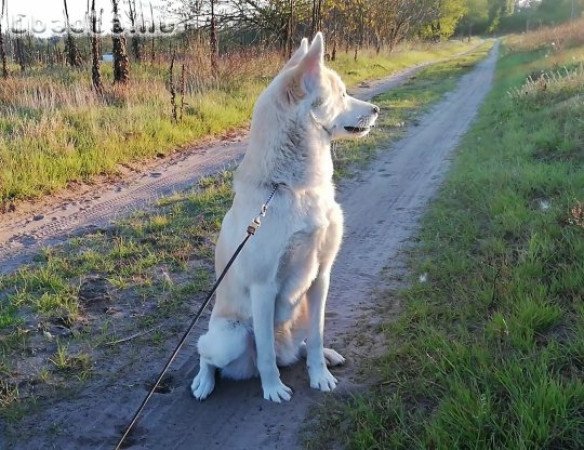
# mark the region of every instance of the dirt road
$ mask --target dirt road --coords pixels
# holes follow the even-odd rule
[[[461,79],[457,87],[410,129],[406,137],[378,156],[357,178],[340,185],[339,198],[345,212],[346,232],[344,243],[333,272],[326,324],[327,344],[347,357],[347,365],[333,372],[340,382],[338,392],[354,388],[354,376],[361,349],[358,343],[346,339],[347,332],[356,328],[376,324],[375,314],[364,314],[375,307],[371,294],[379,279],[381,269],[387,266],[415,234],[421,217],[429,201],[435,194],[448,168],[452,153],[461,137],[466,131],[491,84],[497,53],[496,46],[488,58]],[[259,381],[235,382],[220,381],[210,399],[201,403],[191,398],[188,388],[197,367],[196,336],[192,336],[190,346],[184,349],[174,366],[175,389],[170,393],[157,395],[152,399],[132,441],[134,449],[297,449],[299,432],[310,406],[326,396],[309,388],[303,362],[282,371],[283,381],[295,391],[291,403],[275,404],[263,400]],[[88,390],[66,404],[39,414],[43,422],[58,424],[58,432],[50,436],[40,431],[16,448],[57,448],[62,449],[113,448],[118,434],[145,393],[137,380],[113,380],[101,386],[100,391]],[[168,169],[183,175],[172,184],[164,185],[162,176],[155,182],[144,180],[144,202],[167,191],[193,182],[189,175],[201,163],[187,158]],[[210,150],[204,157],[216,168],[239,157],[243,143],[231,143],[224,149],[225,157]],[[406,79],[411,73],[361,94],[363,98]],[[104,220],[97,209],[91,220]],[[152,360],[152,373],[156,371],[161,362]],[[101,211],[112,212],[105,200]],[[49,239],[59,239],[57,231]]]

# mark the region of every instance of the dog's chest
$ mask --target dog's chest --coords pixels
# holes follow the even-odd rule
[[[304,253],[308,251],[318,251],[322,240],[326,239],[326,235],[330,225],[330,212],[333,206],[328,198],[323,198],[307,196],[296,201],[293,209],[291,233],[288,244],[289,253]]]
[[[292,297],[301,292],[306,290],[317,275],[320,262],[320,256],[325,247],[330,227],[329,213],[330,209],[327,204],[320,202],[305,202],[295,215],[292,232],[289,236],[285,246],[285,250],[281,255],[278,267],[278,277],[283,286],[283,291],[289,292]]]

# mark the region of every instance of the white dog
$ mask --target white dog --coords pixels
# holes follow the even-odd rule
[[[243,238],[248,225],[275,186],[279,186],[263,224],[233,265],[218,290],[207,333],[199,338],[200,369],[191,386],[193,395],[200,400],[207,398],[214,388],[216,368],[221,370],[223,376],[239,379],[260,375],[264,398],[277,402],[291,399],[291,389],[281,382],[278,366],[288,365],[306,355],[310,387],[330,392],[338,383],[326,366],[342,364],[345,359],[334,350],[323,347],[324,316],[331,269],[341,243],[343,231],[343,214],[334,197],[333,166],[330,149],[332,139],[365,136],[373,126],[379,112],[377,106],[348,96],[344,84],[336,73],[324,66],[324,42],[319,32],[308,49],[306,38],[287,64],[258,99],[253,116],[248,149],[236,173],[234,182],[235,198],[232,206],[224,218],[216,250],[216,273],[220,273]]]

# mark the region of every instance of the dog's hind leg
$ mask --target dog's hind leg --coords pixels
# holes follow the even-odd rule
[[[330,348],[324,347],[323,352],[327,367],[333,367],[337,366],[342,365],[346,362],[345,358],[335,350]],[[306,344],[302,343],[299,350],[299,356],[306,359],[307,355]]]
[[[253,332],[249,329],[247,335],[247,349],[238,357],[221,369],[221,375],[224,377],[239,380],[248,379],[258,375],[256,364],[256,353]]]
[[[192,382],[191,389],[193,394],[197,399],[202,400],[208,397],[214,388],[215,382],[215,372],[217,368],[229,370],[233,363],[242,358],[250,358],[249,352],[250,332],[248,328],[239,321],[220,317],[212,317],[209,326],[209,331],[200,337],[197,345],[200,356],[200,367],[199,372]],[[236,378],[244,378],[240,376]]]
[[[291,365],[296,362],[302,357],[301,352],[301,347],[305,346],[304,341],[307,335],[309,326],[308,313],[308,308],[305,294],[303,294],[296,307],[291,320],[283,324],[279,325],[276,334],[276,347],[277,363],[279,367],[283,367]]]

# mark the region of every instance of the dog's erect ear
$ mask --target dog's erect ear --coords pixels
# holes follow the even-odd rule
[[[306,54],[308,50],[308,42],[307,38],[303,38],[299,47],[294,53],[289,60],[285,65],[282,70],[284,70],[297,65],[302,59]]]
[[[320,78],[322,69],[324,65],[324,41],[322,33],[318,32],[314,38],[306,54],[298,66],[303,78],[304,87],[308,93],[312,90]]]
[[[319,71],[324,64],[324,40],[321,32],[318,32],[314,38],[303,59],[301,63],[304,70],[308,72],[315,71]]]
[[[302,98],[307,94],[312,92],[318,84],[322,75],[322,70],[324,66],[324,44],[321,32],[317,33],[310,46],[296,66],[287,84],[287,96],[290,103],[294,103]]]
[[[319,56],[321,64],[324,62],[324,38],[321,32],[317,32],[311,43],[308,53],[311,53]]]

